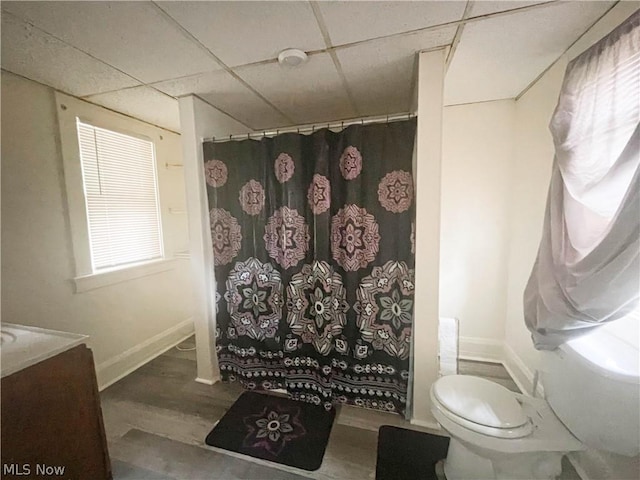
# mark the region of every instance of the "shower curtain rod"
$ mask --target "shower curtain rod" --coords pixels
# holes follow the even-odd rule
[[[276,136],[283,133],[300,133],[313,132],[317,129],[328,128],[328,129],[343,128],[352,125],[364,125],[376,123],[388,123],[410,119],[416,117],[416,113],[404,113],[390,115],[370,117],[318,124],[309,125],[297,127],[286,127],[278,129],[266,130],[244,134],[240,134],[216,137],[204,138],[202,142],[214,142],[214,143],[238,140],[258,139]]]

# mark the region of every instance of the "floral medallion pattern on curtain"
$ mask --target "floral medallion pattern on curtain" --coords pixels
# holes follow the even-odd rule
[[[416,120],[385,124],[355,125],[337,133],[324,129],[310,135],[284,134],[271,138],[203,144],[216,283],[216,349],[223,381],[240,381],[247,389],[285,388],[292,398],[331,408],[334,403],[346,403],[403,414],[406,407],[414,297],[414,182],[411,174]]]

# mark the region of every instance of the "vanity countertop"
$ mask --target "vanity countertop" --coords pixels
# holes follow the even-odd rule
[[[1,344],[0,348],[1,360],[1,378],[7,376],[24,369],[72,348],[76,346],[87,342],[88,336],[63,332],[35,327],[5,323],[1,324]]]

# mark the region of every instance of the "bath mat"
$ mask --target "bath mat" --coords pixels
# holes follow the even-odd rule
[[[335,415],[335,410],[327,411],[321,406],[295,401],[284,397],[252,392],[245,392],[237,400],[208,435],[205,444],[224,449],[310,471],[317,470],[321,465]]]
[[[438,461],[446,457],[449,444],[449,438],[390,426],[382,426],[379,430],[376,469],[376,480],[413,480],[417,479],[432,480],[437,480],[435,465]]]

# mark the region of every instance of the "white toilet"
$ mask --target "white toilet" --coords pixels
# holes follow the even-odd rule
[[[591,334],[572,341],[553,352],[543,352],[542,378],[546,400],[513,393],[500,385],[478,377],[462,375],[445,376],[436,381],[431,388],[432,412],[439,423],[452,436],[444,468],[447,480],[521,479],[525,480],[554,479],[561,473],[561,457],[568,452],[591,448],[632,456],[640,454],[640,372],[637,339],[629,343],[629,330],[618,335],[614,329],[604,327]]]

